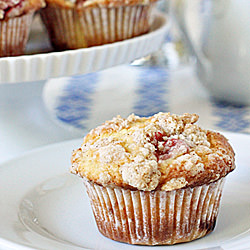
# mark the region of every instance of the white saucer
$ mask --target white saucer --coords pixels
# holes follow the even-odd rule
[[[34,30],[31,30],[31,38],[29,42],[26,55],[13,57],[6,57],[0,58],[0,83],[9,83],[45,80],[50,78],[75,75],[88,73],[115,66],[120,64],[129,63],[134,60],[147,55],[159,49],[163,42],[169,25],[169,21],[165,14],[157,13],[149,33],[130,39],[105,45],[73,50],[68,50],[60,52],[53,52],[49,46],[47,35],[38,21],[34,23]]]
[[[17,159],[1,164],[0,169],[0,249],[48,249],[59,250],[94,249],[106,250],[111,249],[180,249],[206,249],[212,247],[216,249],[250,249],[250,168],[249,164],[250,136],[239,134],[227,133],[226,135],[235,149],[237,166],[236,170],[228,176],[223,195],[218,221],[214,232],[203,238],[192,242],[170,246],[162,246],[152,247],[136,246],[115,242],[104,237],[97,230],[86,193],[79,177],[69,174],[70,158],[72,149],[79,147],[82,140],[75,140],[49,146],[27,153]]]

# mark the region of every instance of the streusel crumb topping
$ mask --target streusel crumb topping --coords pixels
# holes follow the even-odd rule
[[[151,117],[140,117],[132,114],[125,119],[119,116],[90,131],[86,136],[81,147],[73,152],[71,172],[81,176],[102,185],[114,185],[134,189],[149,191],[159,189],[168,191],[186,187],[200,185],[214,181],[226,175],[235,168],[234,159],[234,153],[226,138],[220,134],[202,129],[196,123],[198,119],[198,115],[194,114],[188,114],[178,115],[167,113],[158,113]]]

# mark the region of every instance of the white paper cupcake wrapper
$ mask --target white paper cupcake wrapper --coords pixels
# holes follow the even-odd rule
[[[34,12],[30,12],[30,13],[23,15],[19,17],[11,18],[7,20],[4,20],[0,21],[0,56],[15,56],[20,55],[24,53],[25,48],[28,38],[31,26],[31,24]]]
[[[212,231],[215,227],[224,181],[224,177],[216,182],[207,185],[171,191],[154,191],[150,192],[134,191],[126,189],[118,188],[103,187],[97,184],[84,180],[91,203],[92,208],[99,231],[104,235],[114,240],[134,244],[152,245],[171,244],[190,241],[201,237]]]
[[[99,45],[110,43],[127,39],[143,34],[149,31],[152,20],[152,10],[154,5],[153,3],[149,5],[139,5],[122,7],[104,8],[92,7],[94,8],[86,8],[81,11],[78,11],[74,9],[66,9],[49,6],[42,10],[41,13],[42,19],[48,31],[51,42],[54,47],[59,50],[70,49],[74,49]]]

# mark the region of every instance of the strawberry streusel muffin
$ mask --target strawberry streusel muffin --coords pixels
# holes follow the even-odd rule
[[[75,49],[105,44],[123,40],[137,36],[148,32],[152,21],[152,11],[154,4],[157,0],[46,0],[48,6],[41,11],[41,15],[47,29],[53,47],[58,50]]]
[[[82,146],[73,152],[71,172],[82,177],[88,193],[97,225],[100,232],[104,235],[114,240],[134,244],[153,245],[172,244],[191,241],[204,236],[213,230],[215,226],[225,177],[235,168],[234,152],[224,135],[200,128],[196,123],[198,116],[194,114],[172,115],[168,113],[158,113],[151,117],[139,117],[132,114],[126,120],[118,116],[89,132],[84,139]]]
[[[23,54],[24,52],[30,30],[32,19],[35,11],[45,6],[45,2],[42,0],[0,0],[0,57],[9,56],[15,56]]]

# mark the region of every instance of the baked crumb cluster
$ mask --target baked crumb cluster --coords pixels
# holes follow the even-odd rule
[[[151,117],[140,117],[133,114],[129,116],[125,119],[118,116],[91,131],[84,139],[82,147],[72,153],[72,163],[71,172],[72,172],[104,186],[107,185],[113,185],[146,191],[150,191],[158,189],[169,191],[190,186],[200,185],[215,181],[228,173],[234,169],[234,153],[231,147],[225,138],[220,134],[202,129],[196,124],[198,117],[196,114],[184,114],[179,116],[174,114],[166,113],[158,113]]]

